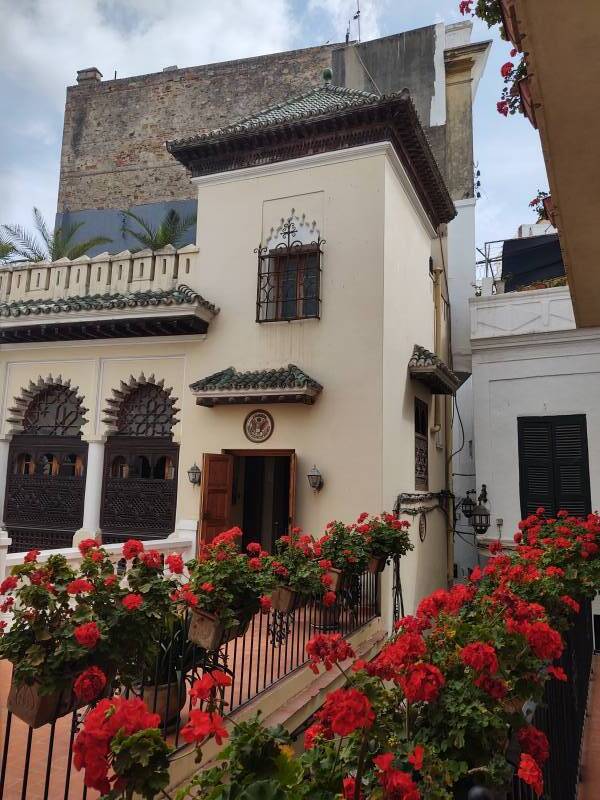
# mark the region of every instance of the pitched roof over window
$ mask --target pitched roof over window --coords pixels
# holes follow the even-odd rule
[[[239,372],[233,366],[190,384],[190,388],[197,398],[196,404],[209,407],[219,404],[268,403],[286,403],[295,402],[312,404],[323,388],[320,384],[295,365],[289,363],[288,367]]]
[[[197,177],[272,163],[379,142],[390,142],[398,155],[432,224],[436,227],[453,219],[456,211],[419,119],[408,90],[381,96],[373,93],[344,88],[327,83],[226,127],[183,139],[167,142],[167,149]]]
[[[460,385],[460,378],[436,355],[422,346],[414,345],[414,349],[408,366],[411,377],[425,384],[435,394],[455,394]]]

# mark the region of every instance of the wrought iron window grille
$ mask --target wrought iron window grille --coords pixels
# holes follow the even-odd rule
[[[256,311],[256,322],[288,321],[321,317],[321,293],[320,288],[324,239],[319,236],[316,240],[306,243],[297,238],[298,230],[293,218],[289,218],[278,233],[282,240],[274,247],[259,245],[254,251],[258,257],[258,269]]]

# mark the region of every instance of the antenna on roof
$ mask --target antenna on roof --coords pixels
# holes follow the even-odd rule
[[[358,31],[358,40],[360,43],[361,39],[360,16],[361,12],[360,11],[360,7],[359,0],[357,0],[357,10],[353,18],[353,19],[357,21]]]
[[[351,22],[352,21],[348,20],[348,23],[345,36],[345,43],[348,44],[350,39],[350,32]]]

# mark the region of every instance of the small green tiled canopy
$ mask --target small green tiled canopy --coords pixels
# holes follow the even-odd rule
[[[127,293],[101,294],[52,299],[48,298],[17,301],[10,303],[0,303],[0,317],[13,318],[28,316],[50,315],[62,313],[133,309],[143,307],[181,305],[185,304],[201,306],[211,313],[217,313],[219,309],[185,284],[182,284],[173,289],[154,291],[143,291]]]
[[[190,385],[191,390],[196,396],[198,405],[210,407],[219,404],[269,403],[285,403],[296,402],[308,404],[314,403],[316,397],[322,390],[322,386],[295,365],[289,363],[288,367],[240,372],[231,367],[204,378]]]
[[[455,394],[460,385],[460,378],[436,355],[422,346],[414,345],[413,353],[409,361],[409,372],[411,377],[425,384],[435,394]]]

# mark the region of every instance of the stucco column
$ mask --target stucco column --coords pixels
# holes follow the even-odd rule
[[[4,500],[6,493],[6,481],[8,477],[8,449],[10,446],[10,439],[0,439],[0,520],[4,520]],[[0,528],[4,528],[4,522],[1,522]]]
[[[89,441],[88,447],[83,520],[82,527],[74,533],[73,546],[77,546],[80,541],[87,538],[94,538],[100,540],[101,535],[100,526],[100,514],[102,494],[102,482],[104,459],[104,441]]]

